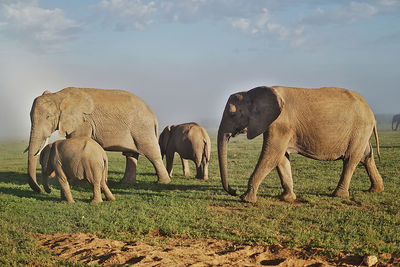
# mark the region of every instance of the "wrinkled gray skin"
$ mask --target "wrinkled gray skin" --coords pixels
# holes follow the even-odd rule
[[[392,130],[397,131],[398,127],[400,123],[400,114],[395,114],[392,119]],[[396,127],[394,129],[394,123],[396,123]]]
[[[46,146],[40,154],[40,163],[42,168],[43,185],[47,193],[51,191],[48,185],[48,176],[56,175],[61,187],[61,199],[71,203],[74,203],[71,193],[68,180],[73,179],[83,180],[86,179],[89,183],[93,185],[93,197],[92,202],[102,202],[101,191],[102,189],[108,201],[116,200],[107,185],[108,160],[105,152],[98,143],[88,137],[76,137],[71,139],[59,140]]]
[[[379,156],[379,144],[374,115],[363,97],[356,93],[345,89],[337,88],[331,88],[309,89],[276,86],[272,87],[258,87],[248,91],[232,94],[227,102],[218,131],[218,152],[221,180],[224,188],[230,195],[236,195],[236,191],[229,186],[228,180],[227,157],[227,145],[230,138],[242,133],[247,133],[247,138],[252,139],[263,133],[263,144],[258,162],[248,182],[248,189],[240,198],[246,202],[257,202],[256,194],[260,184],[272,169],[277,168],[283,189],[281,198],[286,201],[293,201],[297,198],[293,191],[293,183],[289,158],[290,154],[298,153],[307,157],[319,160],[343,160],[343,170],[339,183],[333,193],[334,196],[349,196],[349,186],[352,175],[356,167],[360,162],[365,166],[371,182],[370,192],[380,192],[384,190],[383,181],[375,165],[372,147],[369,141],[371,134],[374,133]]]
[[[60,135],[69,138],[76,136],[88,136],[98,142],[105,150],[122,152],[126,157],[126,169],[122,181],[134,184],[136,180],[136,167],[139,154],[146,156],[152,163],[156,170],[158,178],[158,183],[169,183],[170,179],[162,161],[158,144],[158,124],[156,118],[148,106],[138,97],[128,92],[120,90],[109,90],[69,87],[55,93],[45,92],[34,100],[30,114],[31,120],[31,129],[28,149],[28,167],[29,183],[32,189],[37,192],[43,192],[36,179],[36,172],[37,158],[46,141],[54,131],[58,130]]]
[[[174,153],[176,152],[180,155],[182,163],[183,171],[185,177],[190,177],[190,171],[188,163],[188,160],[192,160],[195,163],[197,172],[196,178],[207,180],[208,178],[208,167],[210,158],[211,146],[211,142],[206,130],[197,123],[192,122],[183,124],[170,126],[165,127],[160,135],[159,140],[160,150],[161,148],[162,159],[166,154],[167,167],[167,171],[172,178],[172,172]]]

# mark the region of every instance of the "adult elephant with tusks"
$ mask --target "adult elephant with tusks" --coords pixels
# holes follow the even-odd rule
[[[252,139],[263,133],[263,144],[258,162],[249,180],[247,190],[240,198],[246,202],[257,202],[256,194],[261,182],[273,168],[277,168],[283,190],[281,198],[286,201],[294,201],[296,196],[293,190],[293,183],[289,155],[295,153],[317,160],[343,160],[343,168],[340,180],[332,195],[344,197],[349,196],[349,186],[352,175],[356,167],[360,162],[365,166],[371,182],[369,192],[380,192],[384,190],[382,178],[377,169],[374,160],[372,147],[369,141],[371,134],[374,133],[379,156],[379,144],[374,114],[362,96],[352,91],[340,88],[327,87],[316,89],[309,89],[275,86],[271,87],[259,87],[243,92],[232,94],[227,102],[218,131],[218,153],[221,178],[224,189],[231,195],[236,195],[236,191],[229,186],[228,179],[227,156],[227,146],[229,139],[240,133],[247,133],[247,138]]]
[[[158,125],[156,117],[151,110],[140,98],[133,94],[122,90],[111,90],[68,87],[55,93],[45,92],[34,100],[30,113],[31,127],[29,145],[25,151],[28,151],[28,166],[29,184],[34,191],[43,192],[36,179],[36,168],[38,155],[52,133],[58,129],[60,135],[68,138],[78,136],[88,136],[98,142],[105,150],[122,152],[126,157],[126,167],[123,182],[136,183],[136,167],[139,154],[146,156],[154,166],[158,177],[158,183],[169,183],[170,179],[162,161],[158,141]]]

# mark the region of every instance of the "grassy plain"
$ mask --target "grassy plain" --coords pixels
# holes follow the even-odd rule
[[[257,204],[242,204],[237,197],[231,196],[224,192],[220,183],[216,145],[216,137],[211,137],[213,142],[210,169],[210,181],[183,178],[179,157],[176,155],[174,163],[174,177],[169,185],[157,185],[155,172],[150,162],[144,157],[139,157],[137,184],[132,186],[119,183],[125,167],[125,160],[120,153],[109,153],[109,186],[117,201],[98,204],[89,204],[92,192],[90,187],[72,186],[72,195],[77,203],[71,204],[60,201],[58,183],[51,180],[52,193],[48,194],[35,194],[27,183],[27,155],[22,153],[28,142],[1,142],[0,148],[0,265],[25,265],[29,263],[67,265],[72,264],[51,258],[47,252],[36,249],[34,239],[29,233],[58,233],[89,232],[101,237],[123,240],[151,239],[155,233],[167,237],[203,238],[208,237],[230,240],[238,243],[257,244],[278,244],[292,248],[316,249],[329,256],[341,254],[358,255],[370,254],[379,255],[400,253],[400,132],[380,131],[381,159],[377,166],[384,179],[385,189],[384,193],[374,194],[366,192],[370,184],[366,171],[361,165],[357,168],[351,182],[349,198],[333,198],[329,195],[335,189],[341,172],[342,162],[319,162],[296,155],[291,156],[294,187],[299,201],[291,204],[281,202],[277,197],[282,191],[276,170],[269,174],[260,187]],[[228,161],[231,186],[241,193],[245,191],[248,179],[257,161],[262,141],[260,137],[250,141],[243,135],[230,140]],[[195,174],[195,167],[191,164],[192,174]]]

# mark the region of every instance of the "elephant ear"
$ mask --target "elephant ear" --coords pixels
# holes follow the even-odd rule
[[[65,136],[71,134],[78,126],[84,122],[84,114],[91,114],[94,110],[94,104],[93,100],[90,95],[80,90],[76,89],[70,91],[61,102],[60,107],[60,116],[59,123],[58,127],[60,136]]]
[[[249,121],[247,133],[247,138],[252,139],[264,132],[269,128],[270,124],[278,118],[281,113],[284,106],[284,101],[278,93],[274,88],[266,87],[258,87],[248,91],[249,102],[250,100],[249,109]]]

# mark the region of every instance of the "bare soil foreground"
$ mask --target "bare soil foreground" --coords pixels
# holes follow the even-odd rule
[[[87,264],[99,264],[103,266],[120,265],[151,266],[338,266],[362,266],[362,257],[345,257],[333,259],[327,259],[316,255],[315,251],[292,250],[278,246],[259,246],[235,245],[231,242],[213,239],[184,239],[155,237],[157,245],[142,241],[138,242],[124,242],[115,240],[99,238],[92,234],[81,233],[71,234],[67,233],[50,235],[40,234],[33,234],[39,241],[39,247],[49,251],[56,256],[71,262]],[[400,258],[394,259],[388,255],[388,260],[395,265],[400,264]]]

